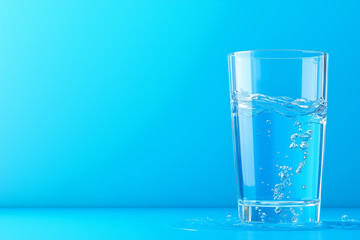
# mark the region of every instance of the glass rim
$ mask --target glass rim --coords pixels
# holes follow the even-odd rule
[[[229,57],[237,55],[237,57],[243,58],[262,59],[304,59],[311,58],[328,57],[329,54],[325,52],[321,51],[308,50],[292,49],[261,49],[259,50],[251,50],[239,51],[233,52],[228,54],[228,58]],[[267,53],[273,52],[275,53],[286,52],[290,53],[292,52],[296,53],[309,54],[313,54],[313,56],[302,56],[276,57],[272,57],[254,56],[251,54],[258,53]]]

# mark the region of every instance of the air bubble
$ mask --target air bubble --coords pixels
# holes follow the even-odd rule
[[[288,158],[290,156],[286,155],[285,158]]]
[[[292,149],[298,147],[298,145],[294,142],[292,142],[289,147],[290,148]]]
[[[300,148],[302,150],[308,149],[306,148],[309,146],[308,142],[304,141],[302,143],[301,141]]]
[[[299,134],[297,133],[296,133],[292,135],[290,139],[293,141],[294,141],[298,138]]]
[[[276,184],[277,187],[278,185],[279,190],[284,190],[285,187],[283,183],[279,184]]]
[[[282,210],[282,208],[280,208],[276,207],[274,210],[276,214],[280,214]]]
[[[306,140],[310,139],[311,135],[312,132],[307,131],[307,132],[304,133],[299,135],[299,137],[304,141],[308,141]]]
[[[290,210],[293,216],[292,215],[291,221],[295,223],[298,222],[298,218],[296,217],[300,214],[296,214],[295,210],[292,208],[290,208]]]
[[[260,215],[261,221],[265,221],[264,220],[266,217],[266,213],[261,213]]]
[[[289,175],[285,173],[282,171],[277,175],[279,175],[281,180],[285,180]]]
[[[304,185],[301,187],[305,190],[307,187],[308,186]]]
[[[344,215],[341,217],[341,221],[348,221],[349,219],[348,215]]]
[[[300,161],[298,166],[296,170],[296,173],[299,174],[301,173],[302,169],[305,164],[305,161]]]

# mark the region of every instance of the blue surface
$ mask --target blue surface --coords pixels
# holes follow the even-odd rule
[[[226,54],[236,50],[281,48],[320,50],[330,52],[329,77],[329,108],[322,198],[324,206],[360,207],[360,191],[354,191],[354,183],[360,182],[360,153],[357,149],[358,143],[360,112],[354,107],[359,105],[358,91],[360,83],[357,71],[359,63],[360,18],[358,1],[160,1],[39,1],[14,1],[0,2],[0,206],[10,207],[42,206],[165,207],[233,207],[236,203]]]
[[[356,230],[345,231],[341,229],[318,229],[303,231],[258,231],[235,229],[229,230],[218,228],[213,226],[196,229],[183,229],[183,225],[191,219],[210,217],[214,219],[223,219],[230,214],[236,215],[236,209],[212,209],[0,209],[0,239],[9,240],[35,239],[39,240],[46,239],[88,240],[99,239],[139,239],[143,240],[152,239],[262,239],[335,239],[360,239],[360,228]],[[323,209],[323,215],[326,219],[339,221],[342,215],[347,214],[353,218],[360,219],[360,209]]]

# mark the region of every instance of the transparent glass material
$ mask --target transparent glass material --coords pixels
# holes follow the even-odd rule
[[[252,51],[235,52],[228,55],[230,86],[231,109],[235,163],[237,178],[239,217],[243,222],[299,223],[315,223],[319,221],[320,213],[322,168],[323,162],[327,104],[326,100],[327,90],[327,63],[328,55],[322,52],[295,50],[260,50]]]

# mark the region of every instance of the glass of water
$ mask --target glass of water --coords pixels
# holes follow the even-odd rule
[[[235,164],[237,179],[239,216],[241,221],[254,223],[258,222],[287,223],[314,223],[319,222],[320,214],[322,168],[323,162],[327,104],[327,64],[328,54],[323,52],[296,50],[258,50],[237,52],[228,54],[230,86],[231,110]]]

